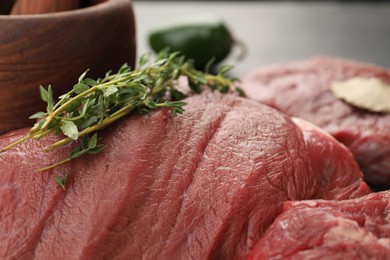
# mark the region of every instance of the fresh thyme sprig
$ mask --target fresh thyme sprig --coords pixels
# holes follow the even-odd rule
[[[47,103],[46,112],[40,112],[33,114],[30,118],[39,120],[30,130],[27,135],[2,148],[1,153],[29,139],[38,139],[53,133],[57,135],[64,134],[64,138],[46,147],[45,151],[51,151],[70,142],[77,143],[70,155],[62,161],[38,170],[43,171],[50,169],[67,162],[84,154],[96,154],[105,148],[103,144],[98,144],[97,131],[113,123],[132,112],[145,113],[153,109],[164,107],[170,108],[174,114],[183,112],[186,102],[179,101],[187,96],[177,88],[177,81],[180,76],[186,76],[191,89],[197,93],[201,92],[203,86],[207,86],[211,89],[225,93],[234,90],[243,95],[242,90],[234,86],[235,79],[227,76],[232,66],[222,66],[215,75],[195,70],[192,61],[188,61],[178,53],[170,53],[164,49],[154,61],[150,61],[150,54],[145,54],[140,58],[139,67],[133,71],[127,64],[122,66],[116,74],[107,73],[103,79],[94,80],[86,77],[87,71],[80,76],[77,82],[69,92],[59,97],[59,101],[55,104],[51,85],[47,90],[40,85],[39,89],[42,100]],[[57,184],[64,180],[56,178]]]

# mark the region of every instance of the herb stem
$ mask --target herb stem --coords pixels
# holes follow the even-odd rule
[[[42,132],[37,132],[33,134],[30,138],[37,139],[39,139],[51,133],[57,129],[48,129]]]
[[[50,165],[49,166],[38,169],[37,171],[40,172],[46,171],[54,168],[58,166],[68,162],[72,160],[72,158],[67,158],[54,164]]]
[[[23,137],[18,139],[4,147],[0,149],[0,153],[8,150],[29,139],[39,139],[49,134],[54,131],[54,129],[50,129],[43,132],[34,132],[36,133],[31,132],[27,135]]]
[[[12,142],[6,146],[2,148],[1,148],[0,152],[3,152],[8,150],[25,141],[31,138],[31,136],[33,135],[29,134],[25,136]]]
[[[115,78],[111,80],[104,83],[102,83],[98,85],[96,85],[96,87],[101,88],[106,86],[113,85],[117,83],[126,81],[127,80],[131,78],[129,77],[133,74],[130,74],[126,75],[122,77],[115,79]]]

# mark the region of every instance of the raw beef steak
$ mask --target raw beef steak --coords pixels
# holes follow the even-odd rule
[[[390,259],[390,190],[378,193],[374,193],[357,199],[337,201],[326,201],[322,200],[293,202],[285,202],[283,212],[268,229],[266,233],[257,244],[250,257],[251,260],[258,259],[338,259],[342,260],[351,259],[372,259],[381,260]]]
[[[27,141],[14,149],[0,154],[0,258],[77,259],[242,259],[248,256],[250,251],[282,209],[282,202],[289,200],[318,199],[344,199],[361,196],[370,192],[353,157],[347,149],[327,134],[305,122],[297,120],[297,125],[288,117],[269,107],[250,100],[227,95],[205,94],[187,99],[188,105],[183,115],[172,116],[168,110],[159,110],[146,115],[129,117],[118,124],[107,129],[102,135],[102,140],[108,147],[103,152],[93,156],[78,159],[49,172],[39,173],[36,169],[67,157],[70,148],[46,154],[41,151],[55,136],[38,141]],[[0,147],[27,133],[25,129],[0,137]],[[55,185],[53,175],[67,176],[66,191]]]
[[[355,156],[368,182],[377,185],[390,186],[390,115],[378,114],[362,111],[351,106],[334,96],[330,90],[330,85],[335,81],[341,81],[357,77],[369,78],[376,77],[390,84],[390,71],[376,66],[357,62],[325,57],[320,57],[298,62],[256,69],[244,76],[242,80],[243,89],[250,98],[260,101],[274,107],[290,116],[303,118],[321,127],[347,146]]]

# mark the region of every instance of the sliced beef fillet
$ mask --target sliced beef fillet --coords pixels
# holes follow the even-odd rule
[[[383,260],[390,259],[390,190],[378,193],[373,193],[357,199],[334,201],[315,200],[309,201],[284,202],[283,212],[268,229],[266,233],[257,244],[249,259],[332,259],[339,260],[354,259],[370,259]]]
[[[282,202],[289,200],[318,199],[344,199],[362,196],[370,192],[353,157],[346,148],[327,134],[305,122],[297,119],[297,125],[289,118],[274,109],[250,100],[227,95],[204,94],[187,99],[188,105],[184,114],[171,117],[169,110],[159,110],[143,116],[130,117],[102,133],[102,142],[109,146],[100,154],[78,159],[48,172],[35,172],[38,168],[62,159],[68,155],[69,149],[46,153],[40,151],[56,138],[50,137],[37,141],[28,141],[15,148],[0,155],[0,258],[73,259],[238,259],[245,258],[273,220],[282,210]],[[27,132],[22,130],[0,137],[0,147]],[[54,184],[53,175],[68,175],[65,191]]]
[[[297,62],[256,69],[243,76],[242,83],[243,89],[250,98],[260,101],[280,110],[288,115],[303,118],[321,127],[347,146],[355,156],[368,182],[377,185],[390,186],[390,114],[378,114],[362,111],[351,106],[334,96],[330,90],[330,85],[335,81],[344,81],[355,77],[370,78],[379,78],[390,84],[390,71],[373,65],[333,58],[321,57]]]

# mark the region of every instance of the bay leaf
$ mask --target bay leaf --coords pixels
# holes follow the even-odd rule
[[[343,100],[347,103],[356,107],[374,112],[390,113],[390,85],[387,84],[380,79],[376,78],[354,78],[345,81],[335,82],[329,87],[335,96]]]

